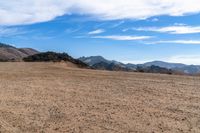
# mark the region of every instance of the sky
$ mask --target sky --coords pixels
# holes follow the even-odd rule
[[[120,61],[126,63],[132,63],[137,64],[156,60],[179,63],[200,65],[200,0],[116,0],[34,0],[7,0],[5,1],[0,1],[0,42],[11,44],[17,47],[28,47],[36,49],[43,52],[48,51],[65,52],[76,58],[83,56],[93,56],[100,55],[108,59]]]

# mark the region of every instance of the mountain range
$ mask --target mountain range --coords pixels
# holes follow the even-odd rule
[[[157,61],[149,62],[142,64],[130,64],[132,63],[126,64],[113,60],[108,60],[101,56],[97,56],[83,57],[76,59],[72,58],[72,57],[65,53],[46,52],[42,53],[34,49],[30,48],[17,48],[13,46],[2,43],[0,43],[0,60],[1,62],[12,61],[29,61],[33,62],[50,61],[54,62],[63,61],[70,62],[74,64],[79,67],[89,68],[88,67],[88,66],[93,69],[101,70],[118,71],[139,72],[156,73],[177,74],[199,75],[200,73],[200,66],[198,65],[188,65],[177,63],[170,63],[161,61]]]
[[[88,57],[82,57],[78,59],[97,69],[111,70],[109,69],[112,68],[107,66],[111,66],[114,68],[118,68],[118,70],[133,71],[141,71],[141,69],[145,70],[150,71],[155,68],[156,68],[157,71],[158,69],[157,67],[161,68],[159,70],[165,71],[168,70],[167,74],[168,73],[172,72],[173,73],[186,74],[191,75],[195,75],[200,73],[200,66],[196,65],[187,65],[179,63],[170,63],[161,61],[157,61],[149,62],[142,64],[125,64],[117,61],[109,60],[108,60],[101,56],[92,56]],[[154,67],[152,67],[153,65]]]

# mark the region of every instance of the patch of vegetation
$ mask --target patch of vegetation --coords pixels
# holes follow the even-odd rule
[[[151,65],[153,66],[148,67],[144,67],[140,66],[142,67],[137,67],[136,71],[139,72],[149,73],[153,73],[168,74],[173,74],[174,73],[173,70],[165,68],[164,68],[157,66]]]
[[[0,59],[0,62],[16,62],[16,60],[14,59]]]
[[[66,53],[62,53],[50,52],[43,52],[45,53],[41,53],[30,56],[24,58],[22,59],[26,62],[59,62],[64,61],[68,62],[67,61],[78,65],[80,67],[88,67],[88,65],[79,60],[73,58]]]

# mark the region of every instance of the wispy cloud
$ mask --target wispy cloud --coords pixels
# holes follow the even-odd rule
[[[129,41],[140,40],[144,40],[152,38],[151,36],[128,36],[116,35],[113,35],[109,36],[95,36],[91,38],[105,39],[115,40],[122,41]]]
[[[187,34],[200,33],[200,26],[195,26],[179,25],[174,25],[176,26],[161,27],[147,27],[137,28],[133,28],[134,30],[143,31],[150,31],[163,33],[178,34]]]
[[[106,31],[103,29],[96,29],[98,30],[91,31],[87,34],[92,35],[103,33]]]
[[[164,44],[168,43],[168,44],[172,43],[173,44],[195,44],[200,45],[200,40],[164,40],[166,41],[161,41],[149,42],[146,44]]]
[[[65,33],[70,34],[77,32],[82,28],[78,28],[76,29],[67,29],[66,28]]]
[[[115,28],[120,26],[121,25],[125,23],[125,21],[121,21],[117,23],[112,26],[111,28]]]
[[[104,20],[139,19],[144,19],[149,18],[155,16],[164,15],[175,16],[179,16],[196,13],[200,12],[199,0],[152,0],[154,1],[146,0],[88,0],[31,0],[20,0],[16,1],[12,0],[0,0],[0,25],[14,25],[29,24],[49,21],[55,19],[56,17],[68,14],[89,15],[95,18]]]
[[[28,32],[20,28],[12,27],[0,27],[0,37],[6,37],[20,35],[27,33]]]

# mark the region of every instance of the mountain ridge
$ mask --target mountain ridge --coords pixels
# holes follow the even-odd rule
[[[150,68],[154,68],[152,69],[156,68],[151,66],[155,66],[160,67],[160,70],[163,70],[163,68],[167,69],[170,71],[168,72],[173,71],[175,73],[182,73],[186,74],[191,75],[199,74],[200,72],[200,66],[198,65],[188,65],[180,63],[172,63],[161,61],[157,61],[147,62],[143,64],[133,64],[129,63],[125,64],[117,61],[111,61],[107,60],[103,57],[100,57],[107,61],[108,62],[112,63],[114,62],[118,62],[118,64],[121,64],[124,68],[125,66],[126,70],[135,71],[141,71],[141,69],[142,67],[145,72],[148,68],[148,71],[152,71],[151,70]],[[95,65],[96,68],[98,68],[97,64],[96,65],[92,63],[91,65],[89,61],[89,60],[94,60],[95,56],[91,56],[89,57],[83,57],[79,58],[80,60],[90,65],[91,66]],[[100,61],[98,62],[98,60],[97,59],[96,63],[101,63],[100,62]],[[86,58],[88,61],[86,62],[85,62]],[[99,55],[98,58],[100,58]],[[165,69],[164,71],[166,71]]]

